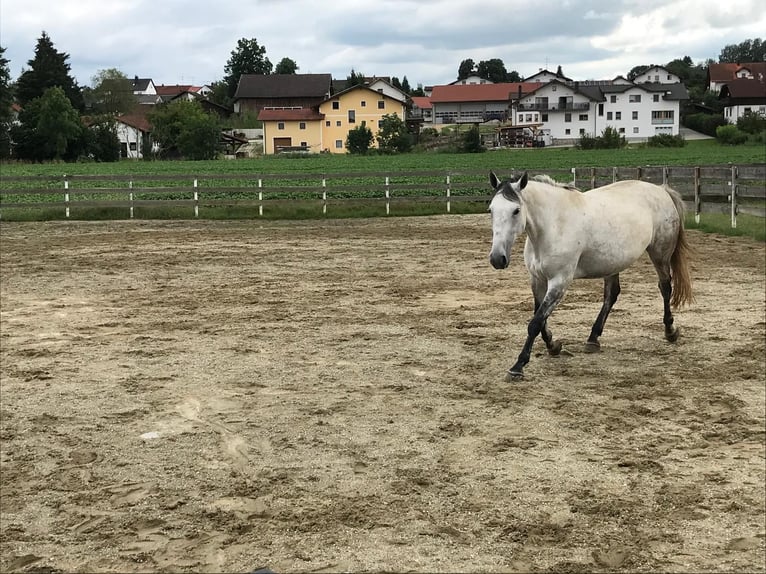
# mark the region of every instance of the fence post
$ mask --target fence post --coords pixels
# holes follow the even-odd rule
[[[130,215],[130,219],[134,219],[134,207],[133,203],[134,199],[134,195],[132,190],[133,188],[133,182],[131,179],[129,182],[129,199],[130,205],[129,209]]]
[[[385,176],[385,187],[386,209],[386,215],[390,215],[390,183],[389,176]]]
[[[571,168],[572,180],[572,184],[575,188],[577,185],[577,181],[576,168],[574,167]]]
[[[262,180],[260,177],[257,181],[257,186],[259,190],[258,194],[259,206],[259,216],[263,216],[263,207],[262,203],[263,199],[262,186]]]
[[[324,176],[321,180],[322,193],[323,207],[323,215],[326,215],[327,211],[327,200],[326,183],[326,179]]]
[[[695,217],[695,221],[698,225],[700,223],[701,203],[701,171],[699,166],[694,168],[694,201]]]
[[[64,178],[64,186],[65,194],[64,192],[65,210],[65,217],[68,218],[70,217],[70,209],[69,204],[70,200],[69,189],[69,182],[67,177],[65,173]]]
[[[451,209],[451,205],[450,198],[451,194],[450,185],[450,176],[449,173],[446,177],[446,209],[447,213],[450,213]]]
[[[596,186],[596,168],[591,168],[590,187],[590,189],[594,189]]]
[[[617,182],[617,175],[618,171],[617,167],[613,167],[612,169],[612,173],[613,183]]]
[[[668,184],[668,168],[667,166],[663,166],[662,171],[662,181],[664,187]]]
[[[642,180],[643,173],[642,168],[641,166],[637,167],[637,172],[636,179],[638,180]]]
[[[194,213],[196,219],[199,215],[199,209],[198,184],[198,180],[196,177],[193,181],[194,195],[193,194],[194,202]]]
[[[730,183],[731,191],[730,195],[731,207],[731,227],[736,229],[737,225],[737,179],[738,171],[736,166],[732,166],[730,172]]]

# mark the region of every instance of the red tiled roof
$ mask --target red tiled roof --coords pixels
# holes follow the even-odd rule
[[[510,83],[451,85],[434,86],[430,99],[432,103],[471,102],[494,101],[506,101],[519,96],[519,87],[523,96],[545,84],[538,82],[514,82]]]
[[[194,86],[190,85],[155,85],[155,89],[158,95],[163,96],[170,96],[178,94],[185,92],[194,92],[199,91]]]
[[[325,116],[312,108],[300,108],[298,109],[262,109],[259,113],[257,119],[261,121],[301,121],[322,120]]]
[[[759,73],[762,77],[766,77],[766,62],[756,62],[752,63],[717,63],[709,64],[708,69],[709,78],[711,82],[721,83],[730,81],[736,77],[736,73],[743,68],[748,69],[755,79],[759,79]]]
[[[414,105],[421,109],[432,109],[431,98],[422,96],[412,96],[411,99]]]
[[[116,118],[116,121],[120,122],[146,133],[151,132],[152,127],[146,116],[142,114],[134,114],[124,114]]]

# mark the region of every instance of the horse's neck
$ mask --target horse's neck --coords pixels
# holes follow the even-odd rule
[[[541,242],[547,233],[556,233],[557,222],[562,220],[558,217],[558,212],[566,206],[559,196],[562,192],[562,188],[538,183],[525,187],[523,193],[524,201],[526,208],[526,229],[527,235],[533,244]]]

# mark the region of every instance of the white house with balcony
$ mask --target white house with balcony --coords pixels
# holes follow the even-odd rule
[[[633,82],[621,77],[611,81],[567,82],[552,80],[512,103],[512,121],[514,125],[524,125],[548,131],[556,144],[573,144],[583,135],[599,136],[609,125],[630,141],[644,141],[650,137],[663,133],[674,135],[680,134],[680,102],[688,98],[688,93],[684,85],[675,77],[668,78],[669,74],[660,72],[661,67],[655,67],[639,77],[643,82]]]

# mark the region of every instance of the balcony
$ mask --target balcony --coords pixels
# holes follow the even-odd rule
[[[515,105],[518,112],[530,111],[553,112],[581,111],[590,109],[590,103],[586,102],[582,103],[568,103],[564,104],[556,103],[522,103]]]

